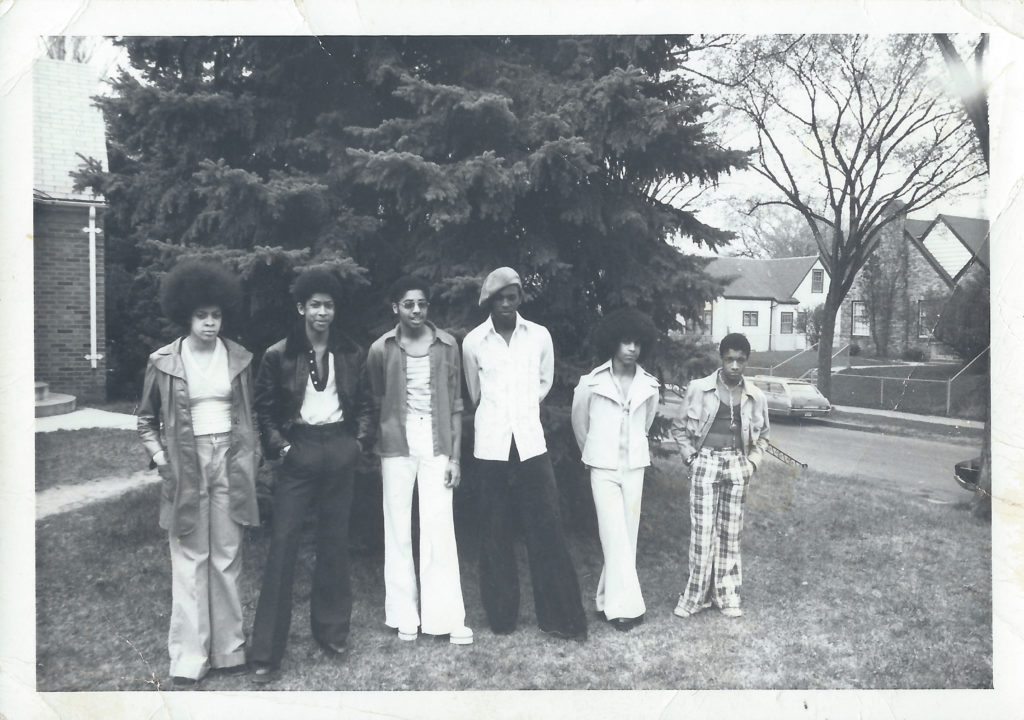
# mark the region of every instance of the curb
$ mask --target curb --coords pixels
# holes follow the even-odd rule
[[[955,438],[967,440],[981,440],[984,436],[984,429],[965,426],[930,423],[926,421],[900,420],[895,420],[888,418],[880,422],[881,418],[873,417],[869,421],[846,417],[840,418],[831,417],[818,419],[816,424],[842,429],[876,433],[889,434],[911,435],[923,433],[944,437]]]

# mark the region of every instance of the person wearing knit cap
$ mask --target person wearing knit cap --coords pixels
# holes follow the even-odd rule
[[[588,630],[577,577],[560,518],[558,491],[540,420],[540,405],[552,387],[554,358],[551,336],[546,328],[523,318],[517,311],[523,300],[522,280],[513,268],[501,267],[488,274],[483,283],[478,304],[488,310],[488,318],[467,334],[463,344],[463,362],[469,399],[476,408],[474,423],[474,449],[480,484],[481,514],[480,581],[481,599],[492,631],[499,635],[513,632],[518,624],[519,584],[510,513],[518,509],[525,539],[538,625],[545,632],[557,638],[584,640]]]

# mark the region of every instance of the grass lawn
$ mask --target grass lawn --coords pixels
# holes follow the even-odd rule
[[[36,473],[36,492],[58,485],[81,482],[101,477],[129,475],[148,466],[148,457],[139,440],[137,433],[133,430],[91,428],[75,430],[62,430],[35,433]]]
[[[476,643],[464,648],[426,637],[404,644],[383,626],[383,556],[377,549],[352,556],[355,597],[349,658],[339,664],[322,655],[311,639],[308,617],[312,556],[309,536],[298,561],[292,628],[281,681],[271,689],[337,690],[863,688],[984,688],[992,686],[990,526],[973,518],[966,504],[938,505],[898,491],[861,488],[847,478],[810,473],[798,476],[771,460],[759,475],[748,494],[744,540],[744,618],[730,620],[711,610],[684,621],[670,614],[687,571],[688,522],[687,483],[677,460],[661,460],[648,473],[638,551],[638,568],[648,608],[646,623],[624,634],[593,618],[593,597],[601,567],[600,549],[594,532],[572,533],[572,546],[591,623],[589,641],[581,643],[551,640],[536,628],[526,568],[521,567],[522,601],[518,631],[497,637],[488,630],[479,599],[473,527],[460,521],[460,543],[467,622],[476,632]],[[157,524],[157,487],[150,487],[116,500],[37,523],[37,690],[153,690],[167,683],[166,637],[170,599],[168,542]],[[247,627],[252,621],[268,539],[258,529],[247,534],[242,589]],[[209,677],[201,687],[212,690],[252,690],[248,678]],[[457,504],[462,521],[473,489],[468,486]]]

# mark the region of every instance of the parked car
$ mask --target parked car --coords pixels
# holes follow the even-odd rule
[[[815,417],[828,416],[832,410],[828,400],[820,393],[815,385],[805,381],[791,378],[771,376],[753,376],[748,379],[764,392],[766,396],[770,415],[776,415],[788,417]]]
[[[980,477],[981,463],[981,456],[955,463],[954,470],[954,476],[958,484],[963,488],[972,492],[977,491]]]

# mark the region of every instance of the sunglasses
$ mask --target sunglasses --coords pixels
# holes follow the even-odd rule
[[[427,300],[405,300],[398,304],[405,310],[412,310],[415,308],[423,309],[424,310],[428,308],[431,303]]]

